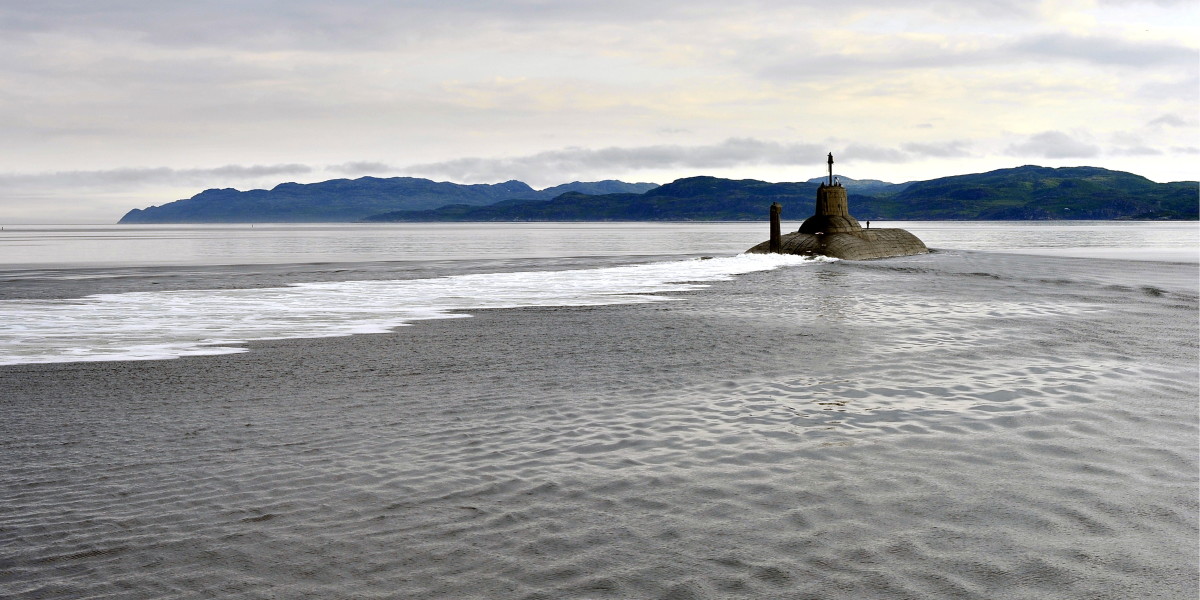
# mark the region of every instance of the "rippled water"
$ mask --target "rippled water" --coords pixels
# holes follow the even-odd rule
[[[867,262],[782,260],[772,264],[741,262],[700,243],[657,253],[532,257],[527,250],[476,258],[241,266],[215,264],[11,269],[3,289],[5,310],[23,306],[46,331],[78,318],[78,335],[60,335],[65,345],[118,340],[120,331],[158,339],[213,326],[232,339],[318,335],[339,324],[373,330],[412,316],[409,310],[465,310],[473,318],[421,320],[387,333],[251,341],[243,353],[163,359],[1,365],[0,596],[19,598],[1061,598],[1195,598],[1198,593],[1200,277],[1197,264],[985,252],[946,246],[931,255]],[[261,336],[244,335],[250,325],[270,326]]]

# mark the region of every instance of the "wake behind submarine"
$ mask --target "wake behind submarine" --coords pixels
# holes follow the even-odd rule
[[[771,228],[770,239],[751,248],[746,252],[762,254],[773,253],[828,256],[846,260],[863,260],[914,255],[928,253],[928,249],[920,239],[906,230],[897,228],[863,229],[860,224],[849,212],[846,188],[833,177],[833,154],[828,155],[829,179],[818,188],[814,215],[805,220],[797,232],[780,235],[780,204],[774,203],[770,206]]]

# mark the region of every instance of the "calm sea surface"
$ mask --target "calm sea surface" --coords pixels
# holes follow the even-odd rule
[[[738,254],[766,237],[765,224],[542,224],[10,227],[0,231],[0,598],[383,598],[493,599],[698,598],[1195,599],[1200,591],[1200,248],[1197,223],[871,223],[906,227],[937,251],[927,255],[861,262]]]
[[[719,254],[738,254],[768,234],[764,223],[563,223],[467,224],[405,224],[383,225],[342,224],[121,226],[7,226],[0,233],[0,268],[43,267],[193,265],[426,260],[466,260],[475,258]],[[1194,222],[876,222],[877,227],[904,227],[922,238],[929,247],[1074,256],[1195,262],[1200,261],[1200,225]],[[785,230],[795,229],[799,223],[784,223]]]

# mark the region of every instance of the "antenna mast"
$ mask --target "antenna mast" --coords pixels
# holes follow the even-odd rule
[[[833,169],[834,159],[831,151],[828,156],[828,160],[829,178],[828,185],[833,186]]]

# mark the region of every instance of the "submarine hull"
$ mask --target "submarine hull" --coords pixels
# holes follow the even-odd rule
[[[785,254],[826,256],[848,260],[864,260],[914,255],[927,253],[928,249],[920,239],[904,229],[892,228],[864,229],[854,232],[816,233],[798,232],[782,235],[778,252]],[[747,250],[748,253],[771,253],[770,241],[765,241]]]

